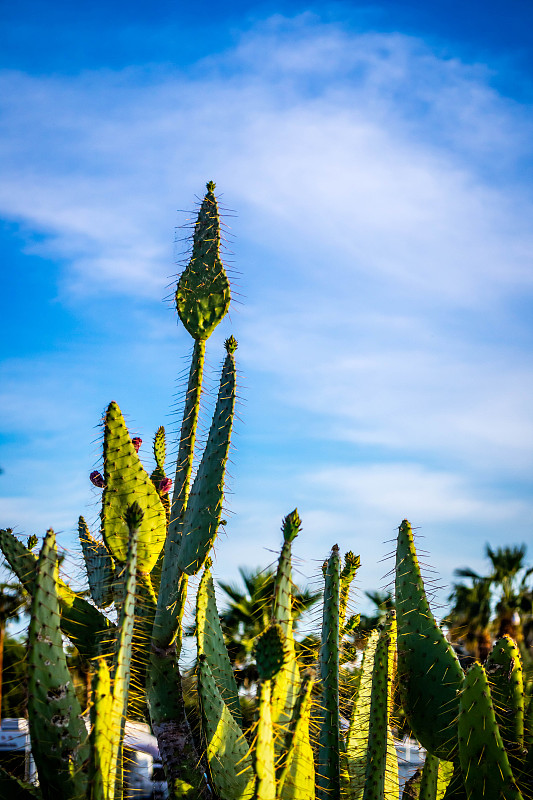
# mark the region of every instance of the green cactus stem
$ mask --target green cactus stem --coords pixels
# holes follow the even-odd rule
[[[372,682],[375,654],[380,632],[376,629],[371,632],[366,643],[355,697],[346,742],[346,758],[350,784],[350,794],[351,800],[362,800],[366,773],[367,750],[370,720],[370,713]]]
[[[496,720],[487,676],[484,668],[479,663],[475,663],[466,674],[460,698],[458,727],[459,755],[468,800],[476,800],[480,798],[487,800],[523,800],[514,778]]]
[[[97,669],[93,676],[92,687],[90,750],[90,758],[88,772],[89,800],[108,800],[109,796],[113,797],[114,787],[110,783],[111,762],[113,751],[108,736],[108,726],[111,713],[112,694],[109,669],[104,658],[99,658]],[[114,772],[116,776],[116,767]]]
[[[81,515],[78,522],[78,532],[84,560],[91,596],[95,604],[101,608],[108,608],[113,602],[114,598],[113,589],[115,578],[115,574],[113,560],[104,544],[93,538],[84,519]]]
[[[199,585],[196,604],[196,624],[197,646],[198,655],[205,655],[215,682],[223,699],[239,726],[243,726],[237,686],[231,663],[225,645],[219,616],[216,604],[214,586],[211,571],[211,561],[208,557],[202,578]]]
[[[178,560],[178,568],[190,575],[195,574],[200,570],[212,546],[218,531],[222,508],[225,471],[231,436],[235,403],[236,383],[236,373],[234,353],[238,344],[232,336],[225,343],[227,353],[222,370],[217,401],[205,449],[192,486],[184,514],[182,539]]]
[[[128,545],[123,573],[118,576],[120,599],[120,613],[118,623],[118,636],[116,641],[113,668],[113,689],[107,716],[107,739],[109,750],[109,773],[108,796],[104,800],[114,800],[115,793],[122,782],[122,753],[125,721],[128,703],[133,634],[135,617],[136,575],[138,563],[138,544],[143,525],[145,513],[138,502],[134,502],[127,508],[124,518],[128,531]]]
[[[206,753],[212,780],[218,794],[222,800],[248,800],[254,796],[254,786],[255,780],[249,748],[243,733],[224,701],[217,687],[205,655],[200,655],[198,661],[197,671],[199,696],[202,720],[202,727],[206,742]]]
[[[336,800],[340,794],[340,753],[343,748],[340,730],[339,693],[339,633],[340,611],[340,582],[341,566],[338,546],[335,545],[327,562],[325,580],[322,632],[319,664],[322,695],[321,722],[319,737],[317,776],[317,799],[322,800]]]
[[[258,687],[258,718],[254,750],[254,762],[256,781],[254,800],[276,800],[276,780],[274,734],[271,712],[271,679],[262,679]]]
[[[57,588],[61,618],[61,627],[63,631],[71,640],[84,660],[89,661],[100,654],[100,645],[105,639],[109,626],[108,619],[96,608],[70,589],[62,580],[58,579]],[[0,547],[10,567],[15,573],[29,595],[33,597],[35,593],[37,574],[37,562],[35,554],[26,548],[13,534],[11,530],[0,530]]]
[[[396,560],[396,604],[398,619],[398,669],[402,704],[415,736],[428,751],[446,760],[453,760],[457,746],[457,694],[462,684],[463,673],[453,649],[438,626],[428,604],[417,558],[410,523],[404,520],[399,529]]]
[[[365,783],[363,795],[364,800],[391,800],[398,797],[399,786],[398,781],[398,766],[396,752],[390,726],[390,715],[393,675],[391,671],[396,644],[396,625],[395,612],[389,612],[383,629],[380,634],[375,653],[372,680],[368,743],[367,747]]]
[[[127,509],[134,503],[138,503],[143,512],[143,522],[139,531],[138,550],[138,566],[140,571],[149,573],[153,568],[163,547],[166,535],[166,514],[156,489],[142,465],[134,445],[130,437],[121,412],[117,404],[113,401],[107,409],[104,426],[104,474],[105,486],[102,499],[102,532],[106,546],[116,561],[125,562],[127,553],[129,535],[125,520]]]
[[[340,627],[340,633],[341,639],[344,634],[344,629],[350,588],[353,581],[360,566],[360,556],[356,556],[349,550],[345,555],[344,566],[341,572],[340,581],[341,581],[340,596],[339,621]]]
[[[218,205],[214,194],[215,184],[209,181],[194,229],[192,255],[187,267],[179,279],[176,292],[176,305],[179,316],[185,328],[195,340],[206,340],[228,311],[230,303],[230,285],[220,255],[220,223]]]
[[[81,768],[89,753],[86,744],[87,734],[66,661],[62,640],[57,592],[57,555],[54,531],[48,530],[38,560],[37,571],[28,636],[29,653],[28,658],[28,713],[33,757],[37,767],[43,800],[69,800],[85,795],[86,777]]]
[[[519,650],[513,639],[506,635],[496,642],[486,661],[485,670],[491,685],[491,692],[497,721],[504,745],[509,754],[520,755],[523,748],[524,742],[524,690],[523,673]]]
[[[272,611],[272,620],[280,625],[284,635],[286,644],[286,656],[283,667],[275,678],[272,689],[272,715],[275,723],[284,726],[289,723],[300,685],[300,676],[296,657],[293,630],[292,595],[293,586],[291,561],[292,543],[301,529],[301,521],[296,509],[285,517],[282,524],[283,540],[282,550],[280,554],[275,578]]]
[[[315,772],[313,754],[310,742],[309,733],[314,675],[309,670],[303,677],[285,738],[281,755],[276,767],[276,775],[278,796],[288,800],[308,800],[314,796]]]

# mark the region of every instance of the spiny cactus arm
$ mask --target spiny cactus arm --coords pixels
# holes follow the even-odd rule
[[[2,765],[0,765],[0,797],[6,799],[11,798],[14,800],[42,800],[42,794],[36,787],[17,778],[6,771]]]
[[[516,644],[511,637],[506,635],[497,641],[487,659],[485,666],[485,670],[491,685],[491,694],[497,721],[504,744],[509,755],[519,755],[524,745],[524,688],[523,673],[519,650]]]
[[[454,763],[441,760],[427,752],[423,769],[421,775],[419,790],[419,800],[443,800],[453,775],[454,769]]]
[[[106,617],[96,608],[74,592],[62,581],[58,578],[57,585],[61,618],[61,628],[77,648],[83,658],[90,660],[98,655],[99,645],[109,627],[109,623]],[[29,595],[33,597],[35,592],[37,571],[37,560],[35,555],[29,550],[13,535],[12,530],[0,530],[0,547],[10,567],[15,573]]]
[[[192,486],[184,514],[183,530],[178,560],[178,568],[189,575],[198,573],[214,542],[218,530],[223,503],[225,471],[231,436],[235,403],[236,383],[236,373],[234,353],[237,346],[236,340],[232,337],[226,341],[227,354],[223,366],[216,405],[205,449]]]
[[[130,688],[128,702],[128,717],[144,719],[144,714],[146,699],[146,674],[149,662],[151,638],[157,601],[151,581],[152,576],[138,571],[136,583],[134,622],[132,644]]]
[[[303,677],[289,726],[284,741],[284,746],[281,757],[276,766],[276,777],[278,788],[278,795],[284,800],[308,800],[314,796],[314,788],[315,774],[313,754],[309,737],[310,716],[312,701],[312,692],[314,684],[314,674],[309,671]]]
[[[427,752],[421,778],[420,787],[419,800],[436,800],[439,766],[440,760],[435,756]]]
[[[92,687],[90,750],[90,758],[88,768],[88,776],[89,800],[106,800],[113,797],[114,787],[110,785],[111,761],[113,754],[113,748],[108,735],[108,729],[111,712],[112,698],[109,669],[104,658],[99,658],[97,669],[93,676]]]
[[[207,190],[200,208],[194,230],[192,255],[188,265],[180,277],[176,292],[176,307],[181,320],[187,330],[195,340],[206,340],[228,311],[230,300],[230,285],[220,257],[220,220],[218,206],[214,192],[215,184],[211,181],[207,185]]]
[[[164,471],[166,456],[166,438],[164,426],[160,426],[156,432],[155,437],[154,435],[153,449],[157,467],[162,471]]]
[[[113,588],[115,577],[115,573],[113,560],[108,550],[104,544],[94,539],[91,534],[84,518],[80,515],[78,523],[78,532],[83,554],[91,596],[95,604],[101,608],[105,608],[111,605],[114,599]]]
[[[279,673],[283,666],[287,655],[285,637],[280,624],[272,624],[255,640],[253,653],[255,657],[259,680],[259,694],[258,717],[255,745],[253,750],[256,779],[256,783],[254,800],[276,800],[276,781],[274,735],[274,727],[271,710],[271,681]]]
[[[398,758],[391,727],[391,718],[394,702],[394,685],[396,673],[397,631],[396,610],[391,610],[387,616],[383,635],[388,638],[387,690],[388,699],[387,720],[387,750],[385,772],[385,800],[396,800],[399,795],[399,779]]]
[[[87,734],[66,661],[60,627],[59,605],[57,595],[57,555],[54,532],[50,530],[46,534],[38,560],[36,582],[32,605],[28,636],[28,713],[33,757],[37,767],[43,800],[71,800],[85,793],[86,776],[81,772],[81,766],[88,756],[88,749],[85,742]]]
[[[438,626],[428,604],[417,558],[410,523],[404,520],[399,529],[396,559],[396,603],[398,626],[398,668],[400,691],[403,707],[415,736],[428,751],[446,760],[453,760],[457,745],[457,693],[462,684],[463,673],[453,649]]]
[[[199,585],[196,603],[196,628],[198,655],[205,655],[215,682],[226,704],[238,725],[242,727],[242,717],[237,686],[232,667],[225,644],[216,604],[214,586],[211,571],[211,561],[208,557],[202,578]]]
[[[164,547],[159,584],[157,609],[154,624],[154,644],[161,649],[169,647],[173,641],[179,628],[179,620],[184,610],[178,599],[183,596],[183,587],[186,583],[183,578],[183,573],[178,567],[178,561],[181,544],[184,511],[188,500],[193,462],[205,355],[205,341],[196,341],[190,370],[181,430],[168,529]]]
[[[339,615],[340,634],[341,638],[344,634],[344,630],[350,587],[360,566],[360,556],[356,556],[349,550],[345,555],[345,559],[344,566],[341,572],[341,579]]]
[[[363,795],[364,800],[377,800],[398,796],[398,769],[396,753],[390,729],[389,714],[392,677],[390,673],[390,652],[395,648],[396,628],[395,613],[390,613],[379,638],[375,654],[372,680],[371,701],[365,784]]]
[[[224,800],[248,800],[253,797],[255,780],[249,748],[243,733],[224,701],[217,687],[205,655],[201,655],[198,660],[197,673],[202,725],[206,743],[207,758],[213,783],[219,796]]]
[[[466,674],[460,698],[458,727],[459,757],[468,800],[476,800],[481,797],[485,800],[522,800],[522,796],[515,781],[497,724],[485,669],[479,663],[475,663]]]
[[[319,737],[317,776],[317,799],[322,800],[331,800],[340,796],[340,752],[344,747],[340,731],[339,692],[339,658],[340,580],[341,566],[338,546],[334,545],[327,563],[325,582],[322,631],[319,663],[322,695],[321,723]]]
[[[256,776],[256,782],[254,800],[276,800],[276,781],[274,735],[271,711],[271,680],[261,680],[258,686],[258,717],[254,750],[254,765]]]
[[[358,686],[357,695],[354,701],[346,743],[346,758],[351,787],[351,800],[362,800],[363,794],[366,769],[366,758],[370,719],[370,712],[372,681],[375,653],[380,633],[377,629],[370,633],[365,647]]]
[[[124,562],[127,557],[129,534],[125,521],[126,511],[134,502],[138,503],[143,512],[143,521],[138,537],[138,566],[141,571],[149,573],[155,565],[165,542],[166,532],[166,514],[157,491],[141,463],[135,446],[129,434],[119,407],[115,402],[111,402],[107,410],[104,423],[104,477],[105,487],[103,491],[101,516],[103,538],[108,549],[116,561]]]
[[[454,771],[454,764],[455,763],[443,760],[439,760],[437,782],[436,800],[442,800],[445,796],[452,779]]]
[[[284,540],[278,562],[277,570],[274,582],[274,590],[272,610],[272,619],[281,626],[285,637],[286,649],[286,657],[283,667],[274,679],[272,689],[272,717],[275,723],[285,727],[291,719],[293,707],[297,697],[300,684],[300,673],[296,659],[293,629],[292,598],[292,569],[291,565],[292,543],[301,529],[301,521],[296,509],[284,518],[282,525],[283,536]],[[277,740],[277,746],[283,746],[283,740]]]
[[[112,792],[106,800],[112,800],[117,791],[121,792],[122,748],[130,682],[130,672],[135,611],[136,577],[138,562],[138,544],[143,525],[144,512],[139,503],[133,502],[126,511],[124,520],[128,530],[128,548],[123,573],[119,578],[120,604],[120,611],[118,623],[118,637],[116,642],[113,666],[113,683],[108,722],[108,736],[111,752],[109,778],[109,787]]]
[[[160,498],[165,511],[168,523],[170,519],[170,503],[169,492],[172,485],[172,480],[167,477],[165,472],[166,444],[165,429],[161,425],[156,432],[153,444],[153,451],[156,462],[156,466],[150,477]],[[157,564],[161,561],[163,553],[162,549]]]

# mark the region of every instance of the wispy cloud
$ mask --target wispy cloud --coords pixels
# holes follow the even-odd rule
[[[236,258],[248,302],[236,320],[249,401],[240,448],[248,464],[252,447],[263,448],[266,457],[256,482],[289,501],[290,491],[306,499],[305,480],[327,483],[329,498],[308,505],[312,557],[321,558],[323,514],[341,527],[352,513],[349,498],[357,498],[379,527],[414,513],[431,524],[452,520],[463,532],[467,526],[494,530],[525,512],[522,474],[532,466],[531,375],[528,360],[528,321],[515,309],[532,298],[531,188],[522,177],[531,159],[531,110],[496,94],[488,66],[440,57],[423,42],[403,35],[353,32],[304,14],[292,21],[277,16],[246,32],[237,46],[185,69],[159,65],[60,77],[3,72],[0,81],[4,123],[0,133],[0,156],[4,177],[0,197],[2,215],[43,236],[28,240],[27,249],[64,263],[59,298],[73,308],[98,310],[106,295],[158,300],[174,268],[171,237],[177,211],[212,177],[224,193],[222,201],[239,210]],[[71,437],[80,420],[73,403],[90,412],[81,387],[64,396],[58,410],[46,397],[57,374],[65,381],[77,371],[45,355],[37,397],[22,372],[13,374],[4,408],[12,422],[26,405],[29,429],[52,431],[60,413],[63,435]],[[273,503],[249,480],[243,480],[234,507],[243,517],[231,525],[236,536],[257,525],[258,509],[278,528],[279,502]],[[291,476],[273,466],[283,435],[272,407],[280,407],[293,440],[312,439],[322,470],[310,470],[308,455],[291,455]],[[151,361],[143,355],[144,381],[127,383],[137,410],[147,395],[146,376],[153,368],[152,392],[161,387],[171,351],[166,339]],[[110,370],[99,371],[109,347],[100,340],[98,358],[90,358],[92,395],[107,401]],[[115,348],[124,354],[141,334],[137,319]],[[148,312],[141,330],[159,330],[160,320]],[[506,502],[492,501],[491,493],[505,481]],[[248,556],[242,539],[230,559]],[[66,468],[59,453],[52,469]],[[285,458],[292,442],[284,441],[281,456]],[[331,441],[344,449],[336,457]]]

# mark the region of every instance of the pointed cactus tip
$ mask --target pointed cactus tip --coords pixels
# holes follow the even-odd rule
[[[168,494],[171,488],[173,483],[172,479],[165,477],[159,482],[159,492],[162,494]]]
[[[124,516],[125,521],[130,531],[138,529],[141,525],[144,516],[144,512],[137,501],[134,501],[128,508]]]
[[[138,453],[140,448],[142,444],[142,438],[138,437],[133,437],[132,439],[132,443],[134,447],[136,452]]]
[[[287,515],[282,522],[282,530],[285,542],[292,542],[301,530],[301,521],[297,509],[294,509],[294,511]]]
[[[213,193],[216,187],[216,183],[213,181],[209,181],[208,183],[207,181],[206,188],[208,193]]]
[[[232,335],[225,341],[224,345],[226,350],[229,354],[233,354],[236,350],[238,346],[238,343],[236,339]]]
[[[90,480],[95,487],[102,489],[104,489],[106,486],[105,480],[99,471],[96,470],[90,473]]]

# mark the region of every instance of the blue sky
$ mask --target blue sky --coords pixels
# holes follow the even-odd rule
[[[181,4],[22,2],[1,8],[0,245],[4,283],[0,416],[3,442],[0,521],[23,535],[55,528],[76,572],[78,561],[73,534],[80,512],[96,525],[99,499],[87,476],[99,462],[102,410],[114,398],[144,443],[141,453],[150,465],[150,440],[160,423],[175,432],[178,418],[169,411],[178,400],[192,342],[176,322],[168,297],[184,253],[180,237],[207,180],[215,179],[228,226],[226,247],[239,301],[210,341],[208,375],[213,391],[224,338],[232,332],[239,341],[240,397],[229,485],[227,534],[216,548],[219,575],[234,576],[238,565],[267,565],[279,545],[280,518],[298,505],[305,526],[296,550],[304,575],[313,575],[333,543],[362,554],[359,589],[383,587],[394,530],[405,516],[417,526],[431,563],[448,584],[457,565],[484,569],[483,546],[532,542],[533,382],[531,366],[533,255],[531,6],[525,2],[495,3],[343,3]]]

